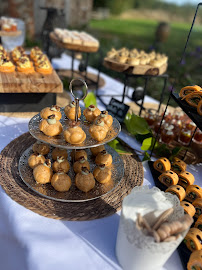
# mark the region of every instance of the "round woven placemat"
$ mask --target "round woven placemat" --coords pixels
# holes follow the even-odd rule
[[[32,144],[37,141],[27,132],[14,140],[3,149],[0,155],[0,184],[7,194],[15,201],[25,207],[43,216],[50,218],[68,220],[76,221],[77,220],[90,220],[100,218],[114,214],[116,211],[120,210],[123,198],[137,185],[142,185],[143,181],[143,167],[136,154],[130,156],[126,155],[122,156],[124,163],[125,174],[120,183],[112,192],[100,198],[91,201],[76,203],[65,203],[45,198],[37,194],[26,186],[21,179],[18,170],[18,164],[21,154]]]

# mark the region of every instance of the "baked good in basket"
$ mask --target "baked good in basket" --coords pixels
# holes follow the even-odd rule
[[[187,166],[185,162],[180,159],[176,157],[175,157],[173,162],[172,163],[171,167],[173,171],[177,173],[178,174],[184,171],[185,171]]]
[[[76,161],[73,165],[73,169],[75,173],[78,173],[82,171],[82,167],[86,167],[89,171],[90,169],[90,165],[86,158],[83,156],[79,158],[80,159]]]
[[[193,252],[193,251],[197,250],[201,250],[202,248],[202,231],[198,230],[200,229],[195,228],[191,228],[188,232],[186,236],[185,237],[184,242],[189,250]]]
[[[99,116],[101,112],[96,106],[92,105],[91,105],[83,111],[83,113],[87,121],[92,122]]]
[[[51,184],[55,190],[59,191],[60,192],[65,192],[69,190],[71,186],[71,180],[69,176],[63,172],[58,172],[54,174],[51,179]]]
[[[86,134],[85,133],[81,127],[79,127],[79,122],[72,121],[69,128],[68,128],[64,131],[64,135],[65,141],[71,144],[78,145],[76,144],[80,144],[84,142],[86,138]]]
[[[188,200],[190,202],[194,202],[194,200],[196,200],[198,198],[202,198],[202,188],[200,186],[196,185],[189,185],[186,189],[186,200]]]
[[[160,158],[153,163],[153,165],[154,169],[162,173],[167,171],[171,169],[171,164],[169,160],[167,158],[163,157],[161,158]]]
[[[53,136],[57,136],[58,135],[63,131],[62,124],[58,121],[55,119],[55,115],[51,115],[47,118],[49,119],[44,119],[40,122],[39,127],[40,131],[42,131],[45,135],[53,137]]]
[[[57,147],[53,149],[52,154],[52,158],[53,160],[57,160],[57,158],[63,156],[66,160],[68,156],[67,150],[63,148],[59,148]]]
[[[44,184],[52,182],[51,181],[51,177],[52,179],[53,172],[51,168],[51,163],[50,159],[46,159],[48,160],[45,160],[44,164],[41,164],[34,168],[33,173],[34,178],[37,183]]]
[[[179,179],[178,184],[182,186],[186,189],[188,185],[193,185],[195,180],[194,175],[187,171],[184,171],[178,174]]]
[[[191,270],[202,269],[202,250],[197,250],[192,252],[187,265],[187,270]]]
[[[167,192],[168,192],[172,194],[177,196],[181,202],[182,201],[183,201],[186,195],[185,189],[181,186],[179,185],[174,185],[169,187],[164,191]]]
[[[58,156],[56,162],[55,160],[52,166],[53,171],[56,172],[62,172],[67,173],[69,171],[70,167],[70,165],[68,161],[63,156],[59,156],[59,158]]]
[[[71,120],[73,121],[75,120],[76,108],[76,104],[74,100],[73,102],[72,102],[64,108],[65,115]],[[81,115],[81,110],[79,106],[78,117],[82,116]]]
[[[45,157],[44,156],[37,153],[33,153],[33,154],[29,156],[28,160],[28,164],[30,168],[34,169],[37,165],[42,164],[44,164],[45,160]]]
[[[194,203],[192,203],[196,210],[195,217],[198,218],[201,214],[202,216],[202,198],[197,198],[197,199],[192,202]]]
[[[75,184],[78,189],[84,192],[87,192],[94,188],[95,184],[95,180],[92,173],[90,173],[88,169],[86,167],[82,167],[82,171],[80,173],[76,174],[75,180]]]
[[[188,86],[184,87],[180,90],[179,96],[183,99],[188,95],[195,92],[200,91],[202,90],[200,86],[196,85],[192,86]]]
[[[178,181],[179,179],[177,174],[171,170],[169,170],[161,174],[158,178],[161,183],[168,187],[172,185],[174,185],[178,184]]]
[[[98,154],[95,159],[95,163],[98,165],[100,165],[105,164],[105,167],[107,167],[111,165],[113,160],[112,159],[111,153],[110,155],[106,150],[104,150],[99,153]]]
[[[111,178],[111,172],[110,168],[105,166],[105,164],[100,164],[99,166],[94,169],[93,174],[95,178],[99,183],[103,184],[109,182]]]
[[[39,141],[38,141],[34,143],[32,147],[33,152],[37,152],[39,154],[43,155],[47,155],[49,153],[50,149],[49,145],[41,142]]]
[[[104,122],[102,119],[96,119],[94,123],[90,126],[89,131],[90,134],[92,138],[98,141],[100,141],[104,140],[106,136],[108,131],[108,127]]]
[[[196,211],[194,206],[190,203],[185,201],[181,201],[180,204],[184,209],[185,214],[188,214],[192,217],[195,215]]]
[[[60,111],[60,107],[56,105],[52,105],[51,107],[47,107],[41,110],[40,114],[41,118],[45,119],[49,119],[47,118],[51,115],[55,115],[55,119],[58,120],[60,120],[62,116],[61,112]]]

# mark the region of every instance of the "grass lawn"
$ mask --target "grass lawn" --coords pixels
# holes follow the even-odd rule
[[[169,61],[168,73],[170,77],[169,80],[168,87],[173,84],[173,82],[176,78],[176,87],[179,91],[184,85],[193,84],[197,84],[202,85],[201,71],[202,63],[202,37],[202,27],[197,25],[194,26],[187,49],[187,54],[183,65],[179,65],[182,54],[188,34],[191,25],[184,23],[172,23],[170,26],[170,34],[168,40],[159,47],[159,51],[168,55]],[[133,20],[122,20],[115,18],[110,18],[103,20],[91,20],[88,31],[100,40],[101,48],[103,56],[113,47],[118,49],[122,47],[142,49],[147,51],[153,47],[156,28],[159,22],[152,20],[135,19]],[[151,80],[148,89],[148,93],[155,98],[159,98],[163,82],[157,78]],[[98,54],[90,58],[91,60],[90,65],[97,67],[99,64],[99,58]],[[104,72],[116,78],[121,78],[121,75],[115,72],[103,68]],[[140,85],[144,82],[139,81],[135,83]],[[169,92],[167,90],[167,97]]]

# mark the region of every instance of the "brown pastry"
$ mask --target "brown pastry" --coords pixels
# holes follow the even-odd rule
[[[64,108],[65,115],[71,120],[74,121],[75,119],[76,105],[74,101],[72,102]],[[79,106],[79,108],[78,117],[82,116],[81,115],[81,110]]]
[[[194,200],[193,203],[192,203],[195,208],[196,211],[195,216],[197,219],[201,214],[202,216],[202,198],[198,198]]]
[[[108,128],[110,128],[113,122],[113,117],[107,113],[109,112],[107,111],[102,111],[101,114],[96,118],[99,119],[103,120],[105,124],[106,124]]]
[[[30,166],[33,170],[37,165],[41,164],[44,164],[45,160],[45,157],[44,156],[37,153],[33,153],[33,154],[29,156],[28,161],[29,168]]]
[[[55,136],[59,135],[62,131],[63,130],[62,125],[60,122],[55,119],[55,115],[51,115],[47,118],[49,119],[44,119],[40,122],[39,127],[40,131],[42,131],[45,135],[53,137],[54,136]]]
[[[88,161],[86,160],[84,156],[81,156],[78,161],[76,161],[73,165],[74,172],[77,173],[81,172],[82,168],[82,167],[86,167],[89,171],[90,170],[90,166]]]
[[[187,270],[193,270],[202,269],[202,250],[195,250],[197,251],[193,251],[190,256],[187,266]]]
[[[181,201],[180,204],[184,209],[184,213],[187,214],[189,214],[192,218],[194,216],[196,211],[194,206],[190,203],[185,201]]]
[[[75,145],[83,143],[86,138],[86,135],[82,128],[78,126],[78,123],[74,122],[76,121],[73,121],[68,129],[64,131],[64,137],[67,142],[71,144],[75,144]]]
[[[51,163],[50,159],[46,159],[48,160],[45,160],[44,164],[41,164],[34,168],[33,173],[34,178],[37,183],[44,184],[51,182],[51,180],[53,173],[51,167]]]
[[[74,151],[74,149],[71,153],[72,160],[75,162],[76,161],[78,161],[80,157],[84,157],[87,161],[87,154],[85,150],[78,150]]]
[[[202,215],[200,215],[194,225],[195,228],[197,228],[202,231]]]
[[[43,155],[47,155],[49,153],[50,149],[49,145],[41,142],[39,141],[38,141],[34,143],[32,147],[33,152],[37,152],[39,154]]]
[[[60,111],[60,107],[56,105],[54,105],[50,107],[47,107],[41,110],[40,114],[41,118],[45,119],[49,119],[47,118],[51,115],[55,115],[55,119],[59,121],[61,119],[62,115]]]
[[[98,154],[99,153],[104,150],[105,150],[105,149],[104,145],[101,145],[97,147],[90,148],[91,152],[94,156],[97,156]]]
[[[51,184],[55,190],[59,191],[60,192],[65,192],[69,190],[71,186],[71,180],[69,176],[63,172],[58,172],[54,174],[51,179]]]
[[[107,166],[106,168],[105,164],[102,164],[100,165],[94,169],[93,174],[96,180],[102,184],[107,183],[109,180],[110,182],[111,176],[111,171]]]
[[[168,187],[172,185],[177,185],[178,183],[178,179],[179,181],[178,175],[174,172],[170,170],[167,171],[161,174],[158,178],[161,183]]]
[[[186,236],[185,235],[184,243],[186,244],[187,248],[193,252],[195,250],[201,250],[202,248],[202,231],[198,230],[200,229],[195,228],[191,228],[188,232]]]
[[[60,172],[58,171],[66,173],[69,171],[70,167],[69,162],[62,156],[56,158],[58,159],[54,162],[52,167],[54,172]]]
[[[185,171],[178,174],[179,179],[178,184],[182,186],[186,189],[188,185],[193,185],[195,180],[194,176],[189,172]]]
[[[161,158],[160,158],[153,163],[153,165],[154,169],[162,173],[167,171],[171,169],[171,165],[169,160],[167,158],[163,157]]]
[[[106,167],[110,166],[112,163],[112,156],[105,150],[102,151],[97,155],[95,159],[95,163],[98,165],[105,164]]]
[[[83,111],[83,113],[87,121],[92,122],[99,116],[101,112],[98,108],[93,105],[91,105]]]
[[[186,166],[187,166],[185,162],[180,159],[176,157],[174,159],[174,163],[173,161],[171,166],[172,170],[178,174],[182,172],[186,171]]]
[[[52,152],[52,156],[53,160],[57,160],[58,157],[63,156],[65,160],[66,158],[67,160],[68,154],[66,149],[56,147]]]
[[[198,198],[202,198],[202,188],[200,186],[196,185],[189,185],[186,190],[186,200],[190,201],[188,202],[193,202]]]
[[[99,119],[98,119],[94,122],[95,123],[91,125],[89,129],[89,132],[92,138],[98,141],[100,141],[104,140],[106,136],[108,131],[108,127],[106,125],[103,120]]]
[[[177,196],[178,197],[180,201],[184,200],[184,199],[186,195],[186,193],[183,187],[179,185],[173,185],[171,186],[164,191],[167,192],[168,192],[172,194]]]
[[[95,180],[92,173],[90,173],[88,169],[86,167],[82,167],[82,171],[80,173],[76,174],[75,180],[75,184],[77,188],[84,192],[87,192],[94,188],[95,184]]]

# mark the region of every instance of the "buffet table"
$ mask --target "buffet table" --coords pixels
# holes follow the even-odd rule
[[[4,191],[0,186],[0,249],[1,269],[6,270],[31,270],[80,269],[78,270],[87,269],[121,269],[116,258],[115,251],[116,239],[120,215],[120,211],[108,217],[97,219],[90,221],[68,221],[51,219],[39,215],[31,211],[12,200]],[[4,147],[14,139],[28,131],[28,120],[30,119],[0,116],[0,126],[1,130],[0,137],[0,150],[2,151]],[[162,269],[167,270],[183,270],[178,254],[176,251],[166,263]],[[104,88],[99,90],[102,93],[110,90],[110,95],[119,88],[122,92],[122,84],[103,74],[107,83]],[[143,162],[144,172],[144,180],[143,185],[148,185],[152,187],[154,184],[147,162]],[[69,56],[63,55],[62,59],[57,59],[53,60],[54,67],[67,68]],[[136,149],[140,147],[134,139],[121,132],[119,136],[127,142],[131,147]],[[199,178],[200,172],[202,172],[202,166],[198,165],[196,166],[189,166],[189,171],[195,175],[198,179],[197,183],[201,185]],[[102,104],[97,105],[102,109]],[[148,97],[150,103],[153,100]]]

